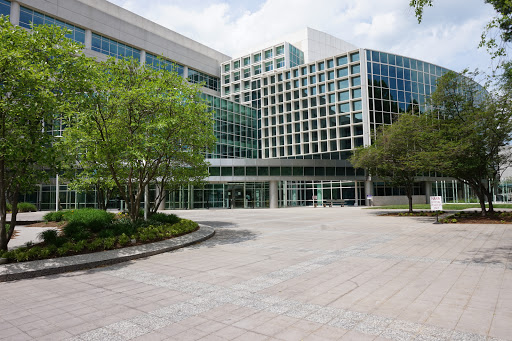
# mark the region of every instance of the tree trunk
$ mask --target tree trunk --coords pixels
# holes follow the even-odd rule
[[[485,196],[481,195],[478,195],[478,197],[481,209],[481,214],[482,216],[486,216],[486,208],[485,204],[486,200],[485,201]]]

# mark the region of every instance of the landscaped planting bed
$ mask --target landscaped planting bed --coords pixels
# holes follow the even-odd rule
[[[40,235],[42,242],[38,244],[31,244],[4,253],[0,256],[7,259],[11,262],[20,262],[81,254],[119,248],[147,243],[176,237],[198,230],[198,224],[190,220],[182,219],[173,214],[169,215],[161,213],[155,213],[146,221],[141,220],[132,222],[125,213],[116,214],[96,209],[84,209],[50,212],[44,216],[45,222],[54,222],[59,228],[44,231]]]

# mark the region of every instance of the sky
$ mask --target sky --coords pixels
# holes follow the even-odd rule
[[[230,56],[235,57],[252,52],[254,48],[262,47],[267,42],[274,42],[280,38],[308,27],[328,33],[359,47],[379,50],[424,60],[457,71],[461,71],[466,68],[488,72],[494,64],[486,50],[478,47],[481,34],[485,26],[495,14],[493,7],[482,0],[449,0],[435,1],[434,7],[426,8],[422,23],[418,24],[413,11],[408,5],[409,0],[226,0],[109,0],[109,1],[181,34]]]

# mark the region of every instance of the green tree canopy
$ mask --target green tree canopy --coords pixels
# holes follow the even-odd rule
[[[205,153],[214,143],[212,116],[200,94],[200,86],[189,84],[175,72],[159,71],[140,65],[135,60],[116,60],[112,58],[105,62],[99,63],[95,79],[95,92],[88,95],[78,113],[68,117],[70,127],[65,130],[61,146],[65,150],[71,153],[78,167],[86,172],[87,176],[76,180],[81,181],[95,175],[103,177],[107,176],[114,182],[121,197],[126,202],[131,219],[136,220],[145,189],[150,184],[156,184],[160,190],[156,192],[162,194],[164,189],[190,182],[201,182],[207,175],[207,164],[205,160]],[[155,206],[163,199],[159,197]]]
[[[492,211],[493,188],[497,185],[500,176],[503,171],[511,162],[511,156],[507,145],[512,141],[512,116],[509,95],[505,93],[488,92],[474,81],[471,74],[465,73],[461,75],[450,71],[438,80],[436,90],[431,97],[432,110],[427,114],[436,119],[439,118],[436,136],[431,140],[433,144],[431,157],[432,163],[436,165],[436,169],[445,175],[453,177],[471,187],[479,199],[483,215],[485,213],[485,201],[489,201],[489,211]]]
[[[35,185],[47,179],[48,171],[55,168],[58,160],[53,147],[54,138],[51,133],[55,119],[62,113],[73,111],[78,101],[76,94],[82,93],[90,60],[81,53],[82,46],[66,38],[64,31],[57,27],[37,26],[30,31],[11,25],[7,18],[0,16],[0,249],[5,250],[16,226],[17,202],[19,194],[32,190]],[[7,229],[6,210],[6,202],[12,203],[12,212],[9,229]]]
[[[428,170],[429,165],[425,159],[425,153],[428,153],[428,140],[429,136],[425,130],[419,130],[417,126],[428,126],[424,116],[419,116],[409,113],[404,113],[399,115],[397,120],[393,124],[382,126],[377,133],[375,138],[371,145],[367,147],[358,147],[349,161],[357,168],[365,168],[369,172],[371,176],[380,178],[396,187],[403,187],[409,202],[409,211],[412,212],[412,203],[413,187],[418,173]]]

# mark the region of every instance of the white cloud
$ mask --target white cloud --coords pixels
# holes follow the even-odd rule
[[[467,67],[485,69],[490,62],[488,55],[482,50],[477,49],[479,38],[485,24],[494,14],[492,6],[485,4],[483,0],[457,0],[436,2],[434,7],[426,9],[423,23],[419,26],[406,0],[346,0],[342,1],[330,0],[318,0],[314,2],[307,0],[271,0],[261,1],[258,7],[251,3],[252,11],[242,9],[243,2],[230,3],[222,0],[194,1],[175,1],[155,0],[149,3],[141,0],[110,0],[121,6],[226,54],[234,56],[249,52],[255,47],[304,28],[308,26],[328,33],[361,47],[371,48],[409,56],[436,63],[455,70],[460,70]]]

